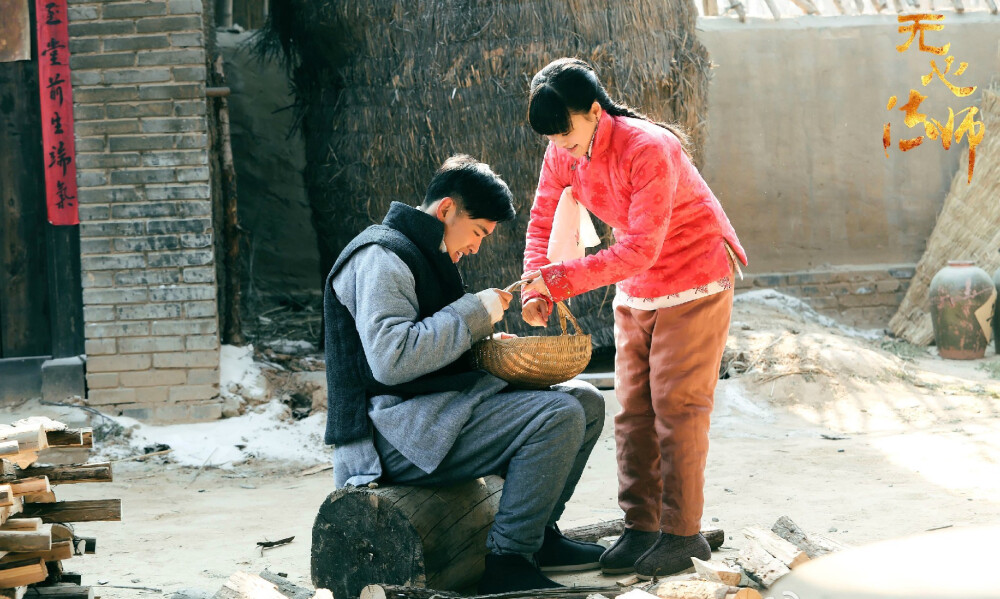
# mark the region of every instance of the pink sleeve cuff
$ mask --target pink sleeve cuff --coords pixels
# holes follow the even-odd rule
[[[566,300],[574,295],[573,291],[567,276],[567,272],[562,262],[554,264],[551,264],[541,268],[542,277],[551,295],[551,302],[560,302]]]

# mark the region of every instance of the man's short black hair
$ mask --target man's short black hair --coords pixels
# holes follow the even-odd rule
[[[513,196],[508,186],[487,164],[480,162],[465,154],[458,154],[448,158],[437,171],[429,184],[422,206],[426,208],[445,197],[451,197],[456,203],[458,208],[473,219],[484,219],[495,222],[505,222],[515,219],[516,213],[513,204]]]

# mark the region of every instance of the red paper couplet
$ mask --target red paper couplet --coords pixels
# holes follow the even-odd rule
[[[48,221],[54,225],[79,225],[77,193],[72,90],[70,79],[68,32],[66,0],[35,0],[38,35],[38,56],[44,162]]]

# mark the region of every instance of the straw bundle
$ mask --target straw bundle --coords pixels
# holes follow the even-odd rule
[[[320,242],[321,266],[324,275],[341,248],[365,226],[380,221],[392,200],[418,204],[435,169],[452,153],[467,153],[492,165],[511,187],[518,204],[518,220],[500,227],[479,255],[460,264],[470,290],[507,285],[520,275],[526,224],[546,142],[525,123],[529,78],[550,60],[563,56],[580,56],[595,65],[611,94],[659,120],[676,121],[688,129],[696,150],[703,144],[709,63],[705,48],[694,37],[696,12],[690,1],[636,0],[610,4],[596,1],[377,0],[341,1],[291,0],[272,4],[269,40],[272,48],[282,47],[292,66],[293,84],[302,111],[308,163],[306,180]],[[594,333],[597,346],[612,344],[610,296],[603,288],[574,300],[573,307],[585,329]],[[507,328],[518,333],[527,330],[518,317],[510,317]]]
[[[996,224],[1000,219],[1000,204],[996,201],[1000,193],[1000,137],[996,132],[1000,131],[1000,87],[982,91],[981,118],[986,130],[983,141],[977,148],[972,185],[968,183],[968,150],[964,143],[956,148],[963,152],[958,171],[954,175],[948,196],[902,303],[888,325],[894,334],[914,344],[927,345],[933,341],[933,332],[929,310],[928,291],[930,281],[936,272],[945,266],[948,260],[970,259],[990,274],[1000,266],[1000,229]]]

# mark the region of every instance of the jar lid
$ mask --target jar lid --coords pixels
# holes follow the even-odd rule
[[[949,260],[946,264],[950,267],[966,267],[975,266],[975,261],[971,260]]]

